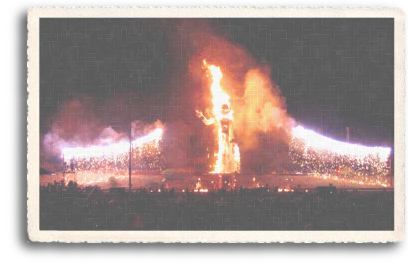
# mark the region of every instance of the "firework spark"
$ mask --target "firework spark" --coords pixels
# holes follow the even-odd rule
[[[381,147],[370,147],[338,141],[323,136],[300,126],[296,126],[292,131],[292,139],[290,145],[290,154],[293,161],[302,167],[305,172],[311,173],[324,174],[321,176],[330,176],[339,175],[345,177],[353,177],[359,182],[367,183],[373,180],[377,185],[379,180],[382,184],[384,182],[381,179],[389,174],[389,157],[391,152],[391,148]]]
[[[390,155],[391,149],[383,147],[370,147],[338,141],[323,136],[313,131],[305,129],[301,126],[296,126],[292,131],[293,137],[304,141],[306,146],[315,149],[328,151],[335,154],[340,155],[345,155],[352,156],[356,158],[363,158],[369,156],[378,156],[381,161],[386,161]]]
[[[76,170],[97,170],[101,169],[106,170],[123,170],[128,167],[129,159],[129,153],[130,145],[128,141],[119,141],[121,142],[100,146],[66,148],[62,149],[61,154],[66,165],[71,165]],[[162,140],[163,129],[158,128],[149,134],[132,141],[132,168],[143,169],[159,169],[162,165],[162,154],[160,144]]]

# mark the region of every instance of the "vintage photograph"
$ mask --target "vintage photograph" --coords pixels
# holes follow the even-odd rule
[[[204,17],[172,16],[170,9],[167,16],[106,16],[106,11],[94,16],[52,15],[52,10],[35,9],[35,30],[34,47],[38,76],[33,82],[38,91],[29,95],[38,101],[29,105],[29,116],[36,113],[28,123],[38,129],[32,146],[38,147],[36,160],[29,156],[28,161],[36,171],[28,171],[29,222],[31,209],[35,209],[33,227],[39,235],[57,235],[66,231],[89,235],[95,232],[141,232],[163,231],[169,233],[221,231],[227,238],[229,232],[251,231],[300,232],[308,231],[310,236],[327,231],[358,233],[384,232],[391,241],[401,229],[404,217],[396,214],[396,205],[404,200],[396,195],[395,187],[403,181],[402,163],[396,165],[396,160],[403,157],[403,138],[397,138],[396,105],[397,94],[402,95],[403,88],[396,85],[396,16],[302,16]],[[280,238],[271,237],[269,241],[287,241],[284,232]],[[167,241],[159,233],[153,241]],[[57,236],[51,237],[50,241],[62,239]],[[29,78],[34,75],[29,65]]]

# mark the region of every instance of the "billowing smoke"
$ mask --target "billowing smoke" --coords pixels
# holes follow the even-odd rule
[[[106,126],[106,121],[96,116],[97,112],[92,104],[85,104],[85,102],[78,99],[68,101],[61,106],[58,113],[52,116],[51,125],[51,129],[42,136],[41,147],[41,166],[51,171],[61,170],[62,164],[61,150],[64,148],[98,146],[104,146],[122,141],[129,141],[130,126],[132,133],[132,141],[148,134],[158,127],[165,128],[160,119],[153,123],[148,123],[138,120],[132,121],[131,124],[122,121],[123,125],[113,129],[111,125]]]
[[[164,127],[163,123],[159,120],[158,120],[153,123],[148,123],[138,120],[134,121],[133,120],[131,124],[132,130],[132,139],[135,139],[146,135],[152,132],[154,129],[159,128],[164,128]]]
[[[207,63],[219,66],[223,74],[221,85],[224,91],[231,96],[231,106],[234,113],[234,134],[241,150],[242,171],[254,171],[261,172],[280,171],[291,166],[288,153],[291,129],[295,121],[287,114],[285,99],[281,94],[279,87],[272,80],[272,74],[268,66],[258,61],[242,47],[212,32],[209,25],[202,21],[194,23],[186,23],[181,25],[177,34],[183,37],[183,52],[192,55],[189,59],[189,73],[195,83],[189,88],[194,90],[194,107],[201,110],[208,115],[212,106],[210,99],[211,94],[209,89],[211,81],[203,68],[203,60],[205,59]]]
[[[203,66],[203,60],[220,67],[223,74],[221,84],[223,88],[231,97],[231,106],[234,112],[234,135],[241,148],[242,171],[270,171],[285,166],[289,134],[293,122],[286,111],[285,101],[278,88],[272,80],[272,73],[267,65],[258,61],[242,47],[236,44],[222,33],[215,33],[207,20],[197,19],[166,20],[167,45],[165,67],[171,69],[156,86],[148,89],[156,89],[156,94],[149,90],[145,91],[135,87],[133,97],[124,92],[100,96],[78,95],[73,99],[63,102],[56,114],[52,113],[43,130],[41,145],[41,163],[51,159],[55,165],[62,147],[84,146],[105,144],[127,138],[129,134],[129,120],[136,120],[132,125],[133,138],[144,135],[159,124],[153,124],[160,119],[165,122],[163,141],[167,160],[171,167],[189,167],[204,164],[204,158],[213,151],[210,128],[205,128],[195,114],[196,109],[207,111],[211,109],[210,90],[210,81]],[[130,87],[141,82],[137,75],[130,75],[128,82]],[[128,109],[132,102],[132,109]]]
[[[281,96],[279,88],[274,85],[267,70],[256,68],[248,71],[245,78],[245,91],[241,103],[236,105],[235,124],[236,128],[239,133],[241,144],[244,149],[248,149],[259,148],[259,142],[257,137],[257,133],[262,132],[262,133],[271,134],[281,140],[285,139],[293,124],[293,121],[287,113],[285,103],[285,99]]]
[[[292,166],[288,154],[288,144],[290,140],[290,134],[294,121],[288,114],[286,110],[285,100],[281,95],[279,88],[273,82],[270,78],[270,72],[267,67],[250,69],[246,74],[245,79],[245,91],[241,103],[236,105],[235,124],[242,150],[247,152],[247,155],[243,155],[242,166],[245,171],[253,171],[261,173],[268,173],[272,171],[276,171],[281,172],[285,170],[289,170]]]
[[[63,103],[59,108],[56,113],[50,114],[46,123],[49,124],[49,130],[41,135],[41,144],[40,148],[41,152],[41,167],[44,167],[52,171],[61,169],[62,164],[60,156],[62,148],[67,147],[80,146],[99,141],[99,136],[103,131],[102,138],[106,138],[108,134],[112,134],[112,132],[107,129],[106,130],[95,115],[95,113],[93,101],[87,100],[73,99]],[[118,137],[116,134],[113,138]]]

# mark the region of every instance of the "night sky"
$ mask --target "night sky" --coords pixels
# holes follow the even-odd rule
[[[254,66],[270,68],[270,76],[286,101],[287,111],[298,123],[336,139],[345,140],[345,126],[351,126],[351,142],[393,147],[394,128],[394,19],[335,19],[272,18],[268,19],[103,19],[41,19],[40,23],[40,131],[42,135],[50,131],[54,123],[68,124],[71,129],[67,134],[68,138],[81,131],[81,126],[87,125],[85,138],[90,138],[99,133],[98,129],[110,126],[119,131],[124,131],[129,120],[140,120],[149,124],[159,119],[166,123],[180,123],[202,126],[195,116],[194,109],[203,107],[202,95],[207,84],[193,73],[192,58],[201,56],[205,46],[213,52],[215,61],[223,67],[227,66],[229,72],[238,82],[243,78],[244,72]],[[132,101],[132,111],[128,108]],[[231,55],[230,50],[237,51]]]

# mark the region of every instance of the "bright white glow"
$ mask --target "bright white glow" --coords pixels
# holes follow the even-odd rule
[[[306,148],[309,147],[315,149],[323,150],[331,152],[340,155],[354,156],[356,158],[363,158],[369,156],[376,156],[378,155],[381,161],[386,161],[390,155],[391,149],[384,147],[370,147],[338,141],[329,138],[321,135],[313,131],[305,129],[301,126],[296,126],[292,131],[293,137],[304,141]]]
[[[129,152],[129,141],[121,141],[119,142],[108,145],[102,146],[78,147],[70,148],[66,148],[62,149],[62,155],[65,161],[68,162],[74,158],[86,158],[107,156],[111,156],[115,157],[125,153]],[[157,128],[151,133],[147,135],[132,141],[132,147],[137,147],[153,141],[160,141],[162,137],[163,131],[161,128]]]

